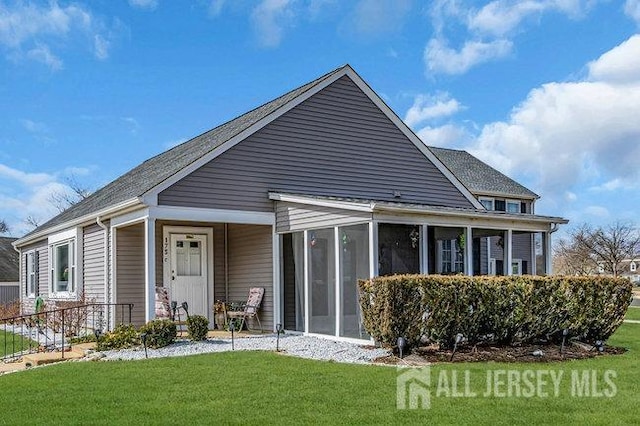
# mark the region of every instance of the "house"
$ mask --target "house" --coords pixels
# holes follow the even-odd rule
[[[369,340],[359,318],[357,279],[393,273],[527,273],[549,274],[551,234],[565,219],[534,214],[537,196],[465,152],[428,148],[348,64],[151,159],[149,159],[14,243],[21,255],[23,307],[31,311],[37,295],[52,302],[79,298],[80,293],[91,300],[134,304],[133,319],[137,325],[154,318],[155,287],[168,287],[172,300],[188,302],[190,312],[213,318],[211,307],[214,300],[245,301],[250,287],[260,286],[266,289],[261,312],[262,322],[272,328],[281,323],[286,330],[346,339]],[[521,245],[527,249],[514,256]]]
[[[12,244],[17,238],[3,237],[0,236],[0,304],[5,304],[15,302],[19,300],[19,258],[18,253],[14,248]]]

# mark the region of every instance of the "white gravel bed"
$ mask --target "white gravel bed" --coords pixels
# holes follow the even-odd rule
[[[280,350],[288,355],[311,359],[332,361],[344,363],[351,363],[366,364],[379,357],[389,355],[389,351],[384,349],[368,347],[346,342],[338,342],[327,339],[297,335],[281,335],[280,340]],[[203,342],[179,341],[169,346],[158,349],[147,349],[148,358],[170,357],[192,355],[206,353],[232,351],[231,339],[225,338],[211,338]],[[258,350],[276,351],[276,335],[267,335],[258,337],[236,338],[234,345],[235,351]],[[103,360],[133,360],[145,358],[144,348],[106,351],[102,352]]]

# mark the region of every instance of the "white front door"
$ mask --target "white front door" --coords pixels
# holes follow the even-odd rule
[[[208,279],[207,242],[207,235],[193,234],[170,234],[170,297],[180,305],[184,302],[188,302],[189,315],[201,315],[208,318],[207,305],[207,283]]]

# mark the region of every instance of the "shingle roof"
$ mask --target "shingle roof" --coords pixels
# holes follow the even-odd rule
[[[19,259],[18,254],[14,249],[11,243],[16,240],[16,238],[0,237],[0,282],[19,282]]]
[[[428,147],[436,156],[461,182],[471,192],[476,195],[481,194],[502,194],[508,196],[532,198],[539,198],[538,195],[465,151],[433,147]]]
[[[320,83],[348,66],[344,65],[310,82],[221,125],[167,151],[149,159],[100,189],[87,198],[66,210],[23,237],[23,238],[63,223],[101,210],[137,197],[141,196],[198,159],[220,146],[262,119],[266,117]]]

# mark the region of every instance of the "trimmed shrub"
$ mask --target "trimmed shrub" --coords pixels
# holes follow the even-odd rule
[[[119,324],[113,331],[106,333],[102,336],[100,338],[97,343],[97,350],[101,351],[108,350],[130,348],[141,344],[134,326],[132,325]]]
[[[186,322],[187,324],[188,333],[190,340],[195,341],[201,341],[206,339],[207,337],[209,322],[207,318],[203,316],[199,315],[195,315],[188,317]]]
[[[493,343],[505,345],[543,340],[560,340],[564,329],[569,330],[569,336],[578,337],[586,341],[605,340],[620,326],[631,299],[631,283],[626,279],[607,277],[528,276],[488,277],[420,275],[398,275],[359,281],[364,326],[375,339],[385,346],[392,347],[401,335],[413,346],[423,337],[446,348],[451,347],[457,334],[461,333],[470,344]]]
[[[146,333],[146,345],[151,348],[159,348],[167,346],[174,342],[177,336],[177,330],[175,322],[168,319],[156,319],[148,322],[140,328],[140,333]]]

